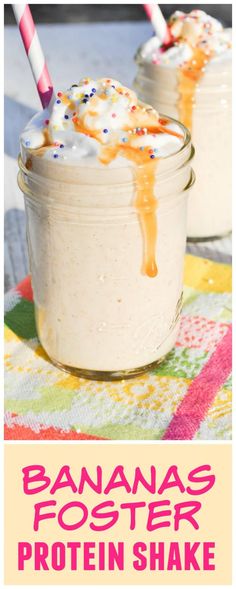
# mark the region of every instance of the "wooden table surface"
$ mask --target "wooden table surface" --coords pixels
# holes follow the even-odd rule
[[[137,47],[153,34],[150,24],[145,22],[124,22],[104,23],[52,25],[38,25],[38,32],[46,57],[47,62],[56,89],[63,89],[78,81],[82,76],[99,77],[109,76],[119,80],[128,86],[132,85],[135,74],[135,65],[133,59]],[[5,286],[6,290],[16,285],[28,273],[28,265],[25,232],[25,219],[23,198],[17,184],[17,157],[19,149],[19,135],[30,118],[40,107],[39,101],[30,70],[17,27],[13,26],[5,26],[5,33]],[[231,236],[220,240],[188,245],[186,250],[194,254],[227,263],[231,263]]]

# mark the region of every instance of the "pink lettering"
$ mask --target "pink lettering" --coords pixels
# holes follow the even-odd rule
[[[124,467],[120,465],[118,465],[114,470],[108,484],[107,485],[104,490],[104,494],[108,494],[112,490],[116,488],[124,487],[127,493],[131,493],[131,487],[128,482],[124,473]],[[120,479],[116,480],[118,476],[119,478]]]
[[[205,493],[210,490],[213,486],[215,482],[215,475],[211,474],[203,476],[195,476],[204,471],[210,471],[212,466],[208,465],[202,465],[197,468],[193,469],[188,475],[188,479],[190,483],[205,483],[206,481],[206,485],[199,489],[195,490],[188,486],[186,489],[187,492],[192,495],[199,495]]]
[[[157,519],[163,517],[165,518],[171,515],[171,511],[170,509],[160,510],[159,512],[159,507],[165,506],[169,506],[171,501],[167,500],[162,500],[164,501],[152,502],[149,505],[149,512],[147,524],[147,529],[148,531],[152,531],[159,528],[166,527],[170,527],[171,523],[165,519],[165,520],[161,522],[159,521],[156,523],[152,523]]]
[[[65,549],[65,545],[61,542],[55,542],[52,546],[52,568],[57,571],[63,570],[65,567],[66,560]]]
[[[93,482],[90,476],[87,471],[86,467],[82,467],[80,481],[78,491],[79,494],[82,494],[84,490],[84,486],[86,482],[90,488],[96,493],[101,494],[102,492],[102,470],[101,466],[97,466],[97,481]]]
[[[56,517],[56,516],[55,512],[43,513],[40,511],[46,507],[53,506],[57,505],[55,500],[48,500],[48,501],[36,503],[34,507],[34,526],[33,524],[34,531],[38,531],[39,527],[39,522],[46,519],[51,519]]]
[[[203,548],[203,569],[208,571],[213,570],[215,570],[215,564],[213,564],[209,562],[215,558],[215,556],[214,551],[211,551],[211,549],[215,549],[215,543],[213,542],[205,542]]]
[[[87,520],[88,514],[88,510],[86,506],[82,503],[77,501],[67,503],[65,506],[63,506],[59,512],[58,517],[58,522],[62,529],[67,530],[74,530],[78,529],[83,526],[83,525]],[[73,508],[79,509],[83,512],[82,513],[81,519],[72,524],[66,523],[65,522],[63,518],[64,518],[64,514]]]
[[[156,570],[156,561],[158,561],[158,570],[164,570],[164,542],[159,542],[157,543],[158,547],[158,551],[156,551],[156,543],[151,541],[150,546],[150,570]]]
[[[147,506],[145,502],[133,502],[131,503],[124,503],[120,505],[120,508],[123,509],[129,509],[130,511],[130,527],[129,525],[130,530],[134,530],[136,526],[136,509]]]
[[[20,570],[24,570],[24,564],[26,560],[30,560],[30,559],[32,555],[32,548],[30,543],[26,542],[19,542],[18,545],[18,569]]]
[[[169,488],[178,487],[181,493],[184,493],[185,489],[185,488],[178,474],[178,467],[174,465],[172,465],[168,470],[160,487],[158,491],[159,494],[161,494]],[[170,480],[173,475],[174,479],[175,480]]]
[[[185,520],[189,522],[194,528],[195,529],[199,529],[199,526],[196,520],[193,516],[196,513],[201,509],[201,503],[197,501],[188,501],[190,502],[186,502],[180,503],[175,505],[174,524],[174,531],[178,531],[180,526],[179,525],[181,520]],[[188,511],[185,511],[187,507]]]
[[[90,562],[95,559],[95,551],[94,553],[95,546],[95,542],[85,542],[84,545],[84,566],[85,570],[95,570],[95,564]]]
[[[45,475],[45,468],[40,465],[33,465],[22,468],[23,476],[23,487],[24,493],[29,495],[37,493],[42,491],[50,485],[51,481],[49,477]],[[31,488],[30,486],[35,483],[41,483]],[[34,470],[37,472],[33,475]]]
[[[68,542],[67,545],[70,550],[71,556],[71,570],[77,570],[77,550],[81,547],[81,543],[79,542]]]
[[[144,488],[149,492],[153,494],[156,492],[156,470],[154,466],[150,466],[151,479],[149,483],[144,477],[140,468],[141,467],[136,467],[135,472],[134,485],[133,483],[132,493],[136,495],[140,482]]]
[[[47,564],[46,559],[48,556],[48,546],[46,543],[42,542],[36,542],[35,545],[35,555],[34,566],[35,570],[41,570],[41,569],[45,570],[49,570],[49,568]]]
[[[105,512],[105,513],[101,512],[99,512],[108,507],[114,507],[114,504],[115,505],[113,501],[106,501],[94,507],[91,512],[92,516],[98,519],[104,519],[110,518],[110,521],[107,522],[102,525],[97,525],[92,522],[90,524],[90,528],[95,531],[104,531],[114,526],[118,519],[119,515],[118,511],[117,510]]]
[[[185,570],[191,570],[192,567],[195,570],[200,570],[200,567],[195,557],[195,554],[198,549],[200,545],[200,543],[198,542],[194,542],[191,546],[191,543],[186,541],[185,546]]]
[[[77,488],[71,476],[70,471],[70,466],[64,465],[60,470],[52,487],[51,488],[50,493],[53,494],[60,489],[67,487],[70,487],[71,491],[75,494],[77,492]],[[65,479],[63,482],[63,477],[65,477]]]
[[[141,542],[136,542],[133,546],[133,554],[138,557],[138,560],[133,560],[133,565],[134,569],[140,571],[145,570],[147,563],[146,555],[144,557],[143,552],[147,550],[147,547],[145,543]]]
[[[173,570],[175,567],[175,570],[182,570],[181,560],[179,546],[178,542],[171,542],[170,545],[168,560],[167,566],[167,570]]]

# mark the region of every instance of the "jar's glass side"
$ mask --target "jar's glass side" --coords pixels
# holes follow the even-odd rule
[[[226,236],[231,230],[232,226],[231,198],[232,193],[231,180],[231,153],[232,135],[231,100],[231,60],[213,65],[209,64],[196,88],[192,112],[192,125],[191,134],[196,153],[194,163],[194,167],[196,174],[196,183],[191,193],[188,206],[188,215],[187,234],[189,239],[196,241]],[[179,118],[178,68],[173,68],[144,63],[138,54],[138,69],[134,84],[135,88],[141,99],[151,104],[156,110],[163,111],[175,118]]]
[[[183,187],[191,184],[191,169],[189,160],[187,165],[182,168],[182,190],[177,189],[178,183],[173,184],[173,178],[168,177],[173,189],[172,198],[160,198],[157,216],[158,222],[157,258],[159,271],[158,278],[154,280],[142,274],[141,267],[143,242],[138,216],[134,210],[123,208],[122,215],[117,214],[117,208],[97,212],[96,207],[88,214],[86,210],[78,206],[77,214],[69,207],[59,208],[44,198],[32,198],[25,189],[28,240],[38,335],[42,345],[53,362],[74,373],[92,378],[112,379],[129,377],[142,372],[146,366],[159,361],[171,350],[176,340],[182,297],[183,263],[186,235],[186,221],[187,191]]]

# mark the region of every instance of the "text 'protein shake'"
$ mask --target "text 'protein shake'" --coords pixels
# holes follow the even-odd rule
[[[137,374],[166,355],[174,345],[177,335],[182,296],[182,280],[186,233],[186,196],[193,179],[191,167],[192,150],[189,133],[184,126],[167,117],[161,116],[151,107],[137,101],[136,94],[113,79],[103,79],[96,81],[85,78],[65,92],[59,92],[51,109],[35,115],[21,136],[21,148],[19,184],[25,196],[27,220],[27,233],[38,336],[45,350],[54,363],[77,374],[94,378],[111,379]]]
[[[196,183],[191,194],[188,205],[188,218],[187,235],[191,238],[199,239],[225,235],[231,230],[232,223],[231,216],[231,29],[223,29],[220,22],[199,10],[194,10],[188,14],[178,11],[171,16],[168,23],[171,39],[169,46],[162,47],[157,37],[153,37],[139,49],[136,58],[138,70],[134,85],[139,97],[152,105],[159,111],[178,119],[191,131],[193,143],[196,151],[194,166],[196,174]]]

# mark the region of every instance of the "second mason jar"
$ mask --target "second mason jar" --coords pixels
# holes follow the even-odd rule
[[[140,224],[140,216],[135,205],[138,178],[143,177],[142,165],[137,169],[128,166],[121,168],[84,167],[54,163],[41,157],[20,158],[19,185],[25,196],[28,245],[34,297],[37,330],[40,341],[48,355],[55,364],[80,376],[99,379],[114,379],[128,377],[141,373],[150,365],[162,359],[172,348],[176,340],[182,303],[183,270],[186,236],[186,215],[188,191],[194,180],[191,164],[193,152],[189,133],[183,126],[179,125],[183,140],[182,147],[177,152],[158,161],[154,181],[154,191],[157,202],[157,237],[155,249],[158,272],[156,276],[147,276],[142,270],[143,257],[145,245]]]
[[[196,175],[196,182],[189,199],[188,210],[187,237],[193,240],[201,240],[223,236],[230,232],[232,227],[231,200],[231,59],[214,60],[208,63],[201,78],[195,87],[194,94],[191,88],[183,87],[181,76],[181,68],[173,66],[147,62],[143,57],[142,46],[135,57],[138,69],[134,84],[135,89],[140,99],[150,104],[156,109],[178,119],[190,129],[195,150],[194,168]]]

